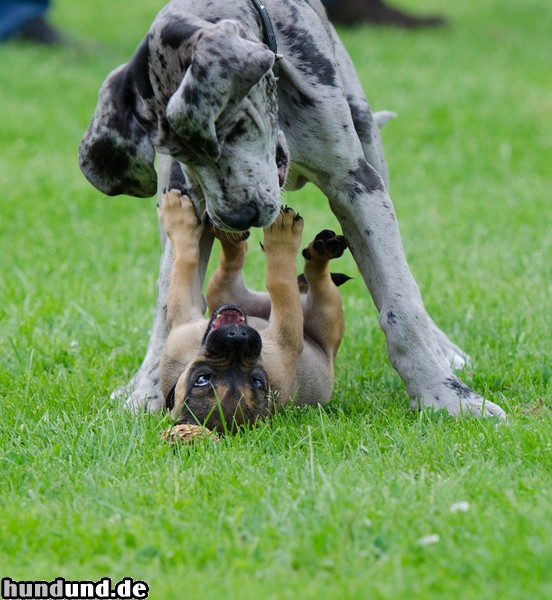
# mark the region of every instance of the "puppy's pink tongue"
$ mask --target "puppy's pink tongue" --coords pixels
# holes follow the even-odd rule
[[[214,328],[219,328],[227,325],[243,323],[245,322],[243,315],[236,311],[232,310],[226,310],[218,314],[213,324]]]

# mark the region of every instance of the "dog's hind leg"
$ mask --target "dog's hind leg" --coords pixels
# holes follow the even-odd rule
[[[336,236],[335,231],[325,230],[318,234],[315,238],[303,251],[303,256],[305,260],[304,274],[309,287],[303,305],[305,334],[319,345],[332,363],[339,347],[344,331],[344,320],[342,298],[332,278],[330,270],[330,259],[341,257],[347,246],[344,236]]]
[[[380,324],[386,336],[389,359],[405,384],[413,407],[431,407],[437,410],[443,408],[453,415],[467,414],[504,417],[502,408],[478,395],[453,374],[449,360],[442,349],[424,305],[420,291],[408,266],[392,202],[382,178],[374,167],[367,161],[344,97],[323,90],[328,96],[300,112],[295,106],[296,121],[324,128],[315,136],[300,135],[294,141],[296,161],[301,169],[302,157],[309,157],[309,165],[304,172],[327,196],[378,311]]]
[[[219,263],[209,282],[206,293],[209,312],[211,313],[219,306],[225,304],[235,304],[240,306],[248,316],[252,316],[266,319],[270,316],[271,305],[270,296],[266,293],[252,291],[246,286],[243,275],[243,267],[245,263],[247,252],[247,244],[248,232],[240,233],[234,233],[224,232],[213,228],[213,233],[221,244],[221,253]]]
[[[432,407],[436,410],[443,408],[453,415],[469,414],[504,418],[504,412],[499,406],[480,397],[452,373],[449,359],[442,350],[424,306],[419,289],[409,269],[403,249],[392,203],[379,174],[363,159],[357,159],[357,165],[338,172],[335,181],[330,181],[326,191],[334,211],[343,228],[347,241],[380,314],[380,324],[386,336],[389,359],[405,383],[410,397],[412,408]],[[350,179],[338,177],[345,172]]]
[[[360,141],[367,162],[374,167],[384,182],[385,186],[389,190],[389,178],[388,169],[384,154],[380,131],[380,127],[376,121],[357,75],[356,70],[342,42],[332,26],[331,27],[335,49],[335,58],[342,81],[355,130]]]
[[[336,51],[336,60],[342,79],[355,130],[361,143],[363,152],[369,165],[374,167],[384,182],[385,188],[389,192],[389,178],[387,165],[385,160],[379,126],[370,108],[352,62],[341,41],[332,26],[333,37]],[[441,351],[446,358],[448,364],[457,369],[463,368],[470,360],[469,356],[449,339],[445,333],[438,327],[428,315],[429,323],[436,342]]]

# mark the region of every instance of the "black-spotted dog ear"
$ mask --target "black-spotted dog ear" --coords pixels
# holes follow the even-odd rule
[[[247,96],[251,89],[273,66],[275,55],[265,46],[257,40],[245,39],[246,31],[242,26],[234,21],[222,20],[211,27],[204,29],[198,34],[193,51],[191,63],[179,87],[171,98],[167,106],[167,117],[172,127],[178,135],[196,149],[205,153],[215,161],[219,158],[221,149],[216,130],[217,121],[223,112],[236,106]]]
[[[157,188],[157,176],[154,166],[155,151],[150,141],[146,130],[137,119],[134,112],[134,95],[128,79],[127,67],[123,65],[109,75],[100,89],[98,102],[93,119],[84,136],[79,149],[79,164],[84,175],[97,189],[110,196],[124,194],[139,197],[149,197],[155,195]]]

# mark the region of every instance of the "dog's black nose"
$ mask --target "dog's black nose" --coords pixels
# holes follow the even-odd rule
[[[250,360],[255,359],[260,355],[262,347],[262,341],[258,332],[253,328],[246,324],[231,324],[215,330],[207,337],[206,344],[206,349],[208,354],[213,357],[225,357],[231,360]]]
[[[225,327],[221,329],[221,333],[226,340],[230,343],[235,344],[245,344],[249,342],[254,335],[254,330],[250,327],[244,324],[233,324]]]
[[[230,229],[242,231],[246,231],[252,227],[256,227],[258,223],[258,210],[256,206],[250,206],[248,205],[232,213],[225,214],[223,217],[221,214],[221,218],[225,225]]]

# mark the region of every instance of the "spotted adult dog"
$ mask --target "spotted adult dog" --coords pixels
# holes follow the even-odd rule
[[[280,188],[297,189],[310,180],[326,194],[377,308],[386,337],[389,359],[405,383],[413,407],[445,408],[450,414],[505,415],[500,407],[481,398],[454,375],[451,368],[463,365],[468,357],[431,321],[406,261],[392,203],[388,193],[388,175],[378,127],[349,58],[318,0],[266,0],[261,11],[257,0],[173,0],[161,11],[130,61],[110,74],[101,88],[97,110],[80,147],[80,165],[87,178],[102,192],[147,197],[164,188],[172,178],[185,186],[200,211],[206,211],[216,227],[234,232],[271,224],[280,212]],[[159,384],[159,359],[167,334],[164,314],[171,261],[170,245],[164,239],[155,322],[146,356],[132,382],[121,390],[130,406],[156,409],[164,406]],[[200,242],[202,274],[211,248],[212,237],[207,231]],[[155,150],[160,154],[157,174],[154,168]]]

